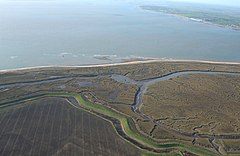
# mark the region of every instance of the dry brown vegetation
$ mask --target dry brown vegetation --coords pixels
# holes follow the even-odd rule
[[[97,104],[101,104],[130,116],[136,123],[130,123],[136,125],[140,132],[160,142],[166,142],[171,141],[182,142],[209,149],[215,152],[215,145],[224,151],[220,153],[235,154],[240,154],[240,142],[236,139],[219,139],[211,140],[208,138],[196,138],[192,137],[194,133],[211,135],[240,135],[240,76],[226,75],[191,74],[179,76],[166,81],[163,81],[150,86],[143,98],[143,103],[141,111],[152,117],[152,121],[145,120],[136,113],[131,110],[138,87],[135,85],[124,84],[116,81],[108,77],[86,78],[81,78],[71,77],[76,75],[107,74],[122,74],[136,80],[141,80],[165,75],[173,72],[186,70],[221,71],[236,72],[240,72],[240,65],[233,65],[180,62],[158,62],[154,63],[92,68],[44,68],[40,70],[36,69],[27,70],[8,73],[0,73],[0,102],[1,104],[8,100],[19,99],[44,92],[52,91],[75,92],[84,92],[84,96],[89,100]],[[113,153],[117,155],[125,155],[126,152],[130,155],[137,155],[139,150],[127,143],[117,136],[109,123],[90,114],[80,110],[75,110],[62,99],[51,98],[47,98],[32,102],[29,102],[23,107],[16,106],[12,109],[0,109],[0,127],[7,124],[6,128],[0,129],[0,154],[15,155],[20,152],[20,155],[43,153],[50,155],[108,155]],[[69,77],[67,79],[41,83],[37,84],[16,85],[11,87],[1,88],[1,84],[18,82],[23,81],[32,81],[57,77]],[[157,126],[153,121],[161,123],[162,126]],[[47,115],[49,112],[56,115]],[[45,132],[51,132],[46,135]]]
[[[234,140],[228,139],[230,140],[223,140],[221,141],[223,145],[223,148],[227,153],[234,154],[238,155],[240,152],[240,140]]]
[[[221,75],[193,74],[188,75],[183,75],[176,78],[158,83],[150,87],[144,97],[142,111],[152,116],[153,118],[158,120],[165,125],[179,131],[191,133],[196,132],[204,134],[240,134],[240,107],[239,103],[240,99],[240,80],[239,76]]]
[[[173,139],[191,141],[185,134],[194,136],[194,133],[208,135],[228,135],[232,136],[236,135],[240,135],[240,80],[240,76],[228,75],[191,74],[186,75],[182,75],[175,78],[157,83],[149,87],[146,94],[144,95],[143,104],[141,108],[142,112],[147,114],[157,121],[159,121],[163,127],[156,127],[152,133],[152,137],[158,139]],[[233,140],[230,139],[214,140],[212,144],[209,140],[210,139],[198,138],[192,141],[194,145],[206,148],[213,149],[216,144],[222,154],[224,153],[239,153],[239,139]],[[153,128],[150,126],[144,128],[145,124],[138,122],[145,133],[149,133],[148,129]],[[177,135],[175,131],[180,132],[181,136]]]

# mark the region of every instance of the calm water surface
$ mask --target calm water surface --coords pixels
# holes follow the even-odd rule
[[[68,1],[61,0],[29,1],[16,1],[0,0],[0,69],[8,69],[41,65],[71,65],[92,64],[112,62],[118,62],[124,59],[134,57],[151,57],[181,59],[195,59],[225,61],[236,61],[240,62],[240,31],[236,31],[211,25],[204,24],[158,13],[141,10],[138,5],[150,4],[150,1],[138,1],[104,0],[98,1],[94,0]],[[98,60],[103,55],[108,57],[112,60]]]

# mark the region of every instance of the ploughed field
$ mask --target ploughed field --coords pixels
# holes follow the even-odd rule
[[[63,98],[44,98],[32,101],[16,106],[13,106],[1,109],[0,116],[0,155],[16,156],[37,155],[41,156],[50,155],[71,155],[69,156],[83,155],[87,156],[92,155],[116,155],[116,156],[128,154],[129,155],[139,155],[137,148],[131,144],[125,141],[113,130],[113,126],[108,122],[90,113],[76,108],[72,106]]]

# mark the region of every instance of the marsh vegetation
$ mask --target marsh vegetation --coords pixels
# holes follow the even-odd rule
[[[18,149],[20,138],[23,142],[23,155],[31,153],[39,153],[40,156],[48,150],[49,154],[63,155],[67,152],[71,155],[85,153],[84,155],[106,155],[117,150],[116,155],[122,155],[128,151],[133,151],[128,155],[147,155],[164,153],[169,155],[188,154],[204,155],[227,154],[239,154],[238,142],[239,138],[239,108],[240,86],[239,76],[240,68],[238,64],[227,65],[218,63],[214,64],[195,62],[155,62],[103,67],[78,68],[74,67],[64,68],[51,68],[33,69],[1,73],[0,98],[0,106],[1,124],[6,125],[0,138],[0,143],[4,145],[1,152],[13,155]],[[144,84],[152,81],[154,82],[146,88],[137,111],[133,111],[132,106],[136,104],[136,100],[139,90]],[[180,72],[187,73],[157,82],[157,80]],[[53,137],[46,137],[45,131],[52,132]],[[114,138],[112,142],[108,142],[109,138]],[[39,112],[34,114],[35,109]],[[37,148],[41,144],[41,149]],[[15,152],[7,153],[12,150]]]

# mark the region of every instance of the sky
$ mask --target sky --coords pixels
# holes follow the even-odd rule
[[[181,1],[188,2],[203,3],[212,4],[225,5],[232,6],[236,6],[240,7],[240,0],[170,0],[173,1],[183,2]]]

